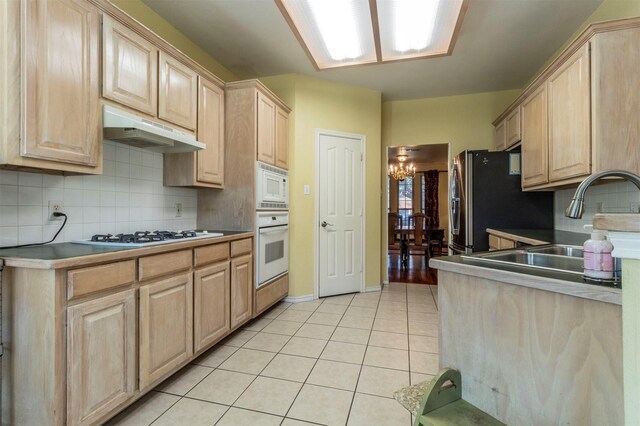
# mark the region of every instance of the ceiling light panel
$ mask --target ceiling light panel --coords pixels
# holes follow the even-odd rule
[[[433,56],[440,56],[450,54],[455,41],[456,31],[460,26],[466,5],[464,0],[377,0],[376,4],[379,24],[382,62]]]
[[[276,2],[318,69],[323,69],[376,62],[377,60],[372,22],[369,5],[369,0],[276,0]]]

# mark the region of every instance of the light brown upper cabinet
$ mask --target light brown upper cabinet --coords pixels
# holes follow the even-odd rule
[[[257,96],[257,160],[267,163],[275,165],[276,151],[276,130],[276,104],[264,94],[258,91]]]
[[[501,121],[495,126],[494,131],[494,147],[495,151],[502,151],[506,149],[506,119]]]
[[[275,155],[275,166],[285,169],[288,169],[289,139],[288,141],[289,133],[289,114],[279,106],[276,109],[276,118],[275,127],[276,139],[275,148],[276,146]]]
[[[522,182],[524,190],[547,190],[574,185],[594,173],[614,169],[621,169],[640,174],[640,144],[637,139],[640,134],[640,77],[640,56],[637,49],[640,44],[640,19],[631,18],[625,20],[596,23],[589,26],[532,82],[504,113],[493,122],[495,126],[505,119],[516,105],[521,105],[522,147]]]
[[[10,15],[18,5],[22,8],[23,21],[16,16],[10,17],[22,23],[21,33],[23,40],[23,69],[10,76],[18,86],[17,76],[21,77],[24,90],[22,94],[16,92],[11,95],[23,97],[24,114],[20,116],[19,102],[14,99],[4,99],[7,114],[12,114],[8,122],[3,123],[4,132],[11,132],[16,118],[21,117],[22,136],[18,153],[12,148],[14,134],[5,139],[6,146],[0,162],[41,168],[90,173],[100,173],[102,156],[101,115],[99,100],[100,28],[98,11],[91,3],[81,0],[36,0],[25,2],[15,2],[7,7]],[[5,73],[14,65],[16,58],[11,55],[2,58]],[[17,27],[13,21],[11,26],[2,30],[5,36]],[[21,161],[18,156],[53,162]],[[19,90],[13,87],[5,90]],[[61,163],[80,167],[66,166]]]
[[[224,157],[225,153],[224,130],[225,105],[223,83],[214,81],[199,77],[198,82],[197,140],[206,144],[206,148],[193,153],[165,154],[164,180],[165,186],[178,186],[224,188]]]
[[[554,72],[547,81],[549,102],[549,178],[551,182],[590,174],[591,168],[590,99],[589,59],[589,44],[587,43]]]
[[[509,114],[505,120],[506,124],[506,147],[508,148],[512,146],[521,141],[521,117],[520,108],[516,106],[516,109]]]
[[[159,58],[159,83],[158,106],[158,117],[169,122],[190,130],[195,130],[197,122],[197,99],[198,83],[196,72],[164,52],[160,51]]]
[[[225,88],[226,92],[226,128],[227,142],[238,148],[242,143],[243,149],[252,150],[253,159],[278,167],[288,169],[289,121],[289,115],[291,111],[280,99],[258,80],[248,80],[238,82],[228,83]]]
[[[522,186],[527,187],[547,183],[548,181],[548,126],[547,103],[547,88],[545,84],[538,89],[522,102]]]
[[[123,25],[104,14],[103,24],[103,97],[110,99],[152,116],[156,116],[158,111],[157,98],[158,50],[154,45]]]

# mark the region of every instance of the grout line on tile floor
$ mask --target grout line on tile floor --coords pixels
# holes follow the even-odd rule
[[[361,376],[368,349],[371,336],[373,329],[373,325],[372,323],[372,327],[369,331],[369,336],[367,340],[367,344],[365,350],[365,354],[364,354],[356,382],[350,405],[345,424],[348,424],[352,409],[353,409],[353,405],[360,381]],[[382,293],[384,290],[384,283],[381,287],[380,293],[378,296],[378,302],[376,306],[376,311],[374,317],[373,324],[375,321],[375,316],[377,315]]]

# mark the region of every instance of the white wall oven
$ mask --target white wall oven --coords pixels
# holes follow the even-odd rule
[[[257,234],[256,279],[256,287],[258,288],[268,283],[272,280],[288,272],[288,217],[288,212],[284,211],[259,211],[257,214],[257,226],[258,230]]]
[[[288,210],[288,186],[289,184],[288,171],[261,162],[257,162],[256,185],[256,206],[257,210]]]

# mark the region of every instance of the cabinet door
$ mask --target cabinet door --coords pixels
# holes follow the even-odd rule
[[[24,106],[23,125],[24,133],[21,148],[22,156],[90,166],[98,166],[101,152],[101,118],[99,100],[99,17],[97,9],[85,0],[35,0],[22,3],[25,10],[23,30],[24,46]]]
[[[591,170],[591,141],[589,56],[589,46],[587,42],[584,47],[571,56],[548,80],[549,112],[549,180],[556,181],[589,174]]]
[[[500,123],[495,126],[494,133],[494,141],[495,151],[504,151],[506,147],[506,120],[502,120]]]
[[[527,187],[548,183],[548,128],[547,105],[547,86],[544,84],[534,92],[522,103],[522,186]]]
[[[143,390],[151,384],[175,370],[190,358],[193,352],[193,325],[192,307],[193,301],[192,276],[190,272],[166,279],[157,281],[140,287],[140,309],[139,328],[140,332],[139,363],[140,390]]]
[[[227,334],[230,329],[230,263],[228,261],[194,271],[194,338],[195,352],[205,349]]]
[[[211,82],[199,76],[199,92],[198,125],[197,137],[199,141],[206,144],[206,148],[197,152],[197,180],[205,183],[222,185],[224,181],[224,95],[223,89]]]
[[[231,262],[231,328],[234,329],[251,318],[252,314],[252,307],[254,287],[253,276],[253,266],[252,255],[247,255],[233,258]]]
[[[93,300],[68,308],[67,345],[67,424],[77,425],[97,423],[103,416],[133,396],[135,390],[136,366],[136,335],[135,290],[130,290]]]
[[[158,50],[149,42],[129,29],[104,14],[103,24],[103,97],[107,98],[153,116],[157,116],[157,85],[158,63]]]
[[[276,136],[275,165],[288,170],[288,157],[289,133],[288,122],[289,120],[287,112],[279,107],[276,107],[276,113],[275,132]]]
[[[158,117],[172,123],[190,130],[195,130],[197,119],[197,74],[192,70],[180,62],[161,51],[159,57],[159,94]]]
[[[510,147],[515,144],[521,140],[521,114],[520,109],[518,106],[514,111],[509,114],[506,119],[506,147]]]
[[[275,133],[276,107],[275,103],[258,91],[257,98],[257,160],[270,164],[275,165]]]

